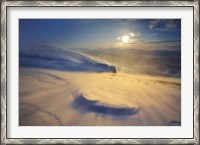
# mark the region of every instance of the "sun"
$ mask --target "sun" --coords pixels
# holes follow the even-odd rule
[[[122,37],[123,44],[124,43],[128,43],[129,41],[129,36],[126,35]]]

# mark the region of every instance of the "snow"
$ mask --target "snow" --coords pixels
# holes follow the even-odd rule
[[[44,48],[25,49],[25,50],[20,52],[20,56],[19,61],[20,66],[29,67],[40,68],[53,69],[65,71],[75,71],[94,72],[116,72],[116,68],[108,63],[104,62],[106,61],[101,61],[97,59],[84,54],[79,53],[60,49],[56,48],[50,48],[42,47]]]
[[[50,125],[57,126],[63,125],[68,126],[125,126],[168,126],[172,125],[179,126],[181,125],[181,82],[180,78],[172,77],[130,74],[122,72],[116,72],[116,68],[112,64],[88,55],[70,51],[55,48],[39,47],[40,48],[28,49],[20,49],[19,85],[19,125],[26,126],[46,126]]]
[[[156,77],[140,75],[132,75],[120,73],[101,73],[73,72],[32,68],[20,67],[19,103],[20,108],[19,112],[20,117],[19,120],[21,125],[64,125],[68,126],[73,125],[77,126],[82,125],[92,126],[95,125],[105,126],[122,125],[147,126],[156,126],[181,125],[181,102],[180,79],[164,77]]]

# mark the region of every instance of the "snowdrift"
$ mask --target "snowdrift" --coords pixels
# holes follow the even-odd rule
[[[23,49],[23,51],[20,51],[19,64],[20,66],[27,67],[38,68],[49,69],[65,71],[71,71],[76,72],[74,71],[91,72],[116,72],[116,70],[115,66],[113,66],[107,63],[108,62],[101,61],[93,57],[79,53],[71,51],[69,51],[57,48],[49,47],[41,47],[43,48],[38,47],[40,48],[28,49]]]

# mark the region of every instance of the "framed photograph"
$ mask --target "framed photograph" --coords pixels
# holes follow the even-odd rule
[[[124,144],[199,144],[199,13],[199,1],[69,1],[1,1],[1,110],[1,144],[8,144],[78,144]]]

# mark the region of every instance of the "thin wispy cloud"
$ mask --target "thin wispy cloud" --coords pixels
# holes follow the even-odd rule
[[[149,28],[152,29],[156,28],[158,25],[158,23],[162,20],[155,19],[157,20],[151,20],[149,24]]]
[[[160,40],[156,40],[152,41],[145,41],[142,43],[153,43],[151,44],[156,43],[180,43],[182,41],[180,40],[166,40],[158,41]]]
[[[128,33],[117,37],[116,39],[121,41],[125,38],[123,37],[127,37],[127,39],[129,39],[127,43],[127,44],[130,43],[134,43],[137,39],[137,37],[141,35],[140,34],[139,32],[130,32]]]
[[[154,41],[147,41],[149,40],[141,42],[140,41],[140,45],[139,43],[137,48],[139,49],[148,50],[165,50],[176,51],[180,51],[181,47],[181,40],[166,40],[158,41],[160,40]]]
[[[152,36],[152,37],[158,35],[158,33],[154,33],[149,35]]]
[[[136,32],[130,32],[132,33],[128,33],[130,37],[133,37],[140,36],[140,33]]]

